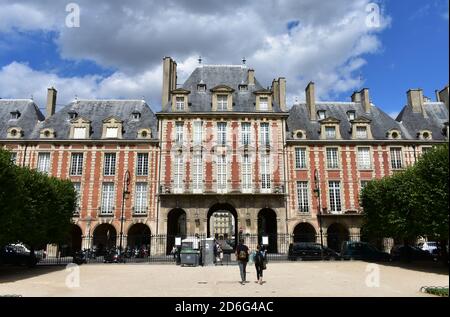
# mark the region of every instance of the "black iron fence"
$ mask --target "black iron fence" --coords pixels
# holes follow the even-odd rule
[[[159,263],[176,264],[180,248],[175,247],[176,236],[170,235],[148,235],[144,237],[129,239],[124,238],[124,241],[133,241],[133,244],[124,243],[123,249],[119,251],[119,237],[109,237],[105,240],[98,239],[99,243],[93,245],[89,248],[74,250],[65,246],[59,247],[57,251],[52,254],[44,251],[39,251],[39,265],[46,265],[76,263],[111,263],[115,262],[126,263]],[[321,235],[307,234],[270,234],[266,235],[250,234],[242,234],[238,238],[232,237],[216,241],[221,245],[222,254],[214,254],[218,265],[229,265],[236,264],[234,250],[240,237],[251,250],[255,250],[258,245],[264,245],[268,261],[287,261],[290,245],[297,242],[307,242],[321,244],[339,253],[343,241],[363,241],[360,235],[351,235],[339,233],[330,233]],[[388,239],[382,239],[370,242],[382,251],[390,251],[394,241]],[[197,235],[189,238],[197,244],[194,248],[201,248],[206,235]],[[183,236],[182,240],[189,237]]]

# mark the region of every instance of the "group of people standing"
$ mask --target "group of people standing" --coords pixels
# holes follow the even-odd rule
[[[246,280],[246,271],[247,265],[250,259],[251,258],[255,265],[257,277],[257,281],[261,286],[263,283],[263,272],[266,268],[267,259],[266,256],[266,251],[263,245],[258,244],[256,250],[252,251],[245,245],[243,240],[241,239],[236,249],[236,257],[239,266],[241,278],[241,284],[245,286]]]

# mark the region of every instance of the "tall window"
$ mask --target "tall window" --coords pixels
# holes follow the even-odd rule
[[[306,148],[295,148],[295,165],[296,169],[303,169],[307,167],[306,164]]]
[[[148,153],[138,153],[137,156],[136,175],[139,176],[146,176],[148,175],[149,165],[148,157]]]
[[[252,188],[252,170],[251,159],[249,155],[245,153],[242,157],[242,191],[245,192],[251,192]]]
[[[116,154],[114,153],[105,153],[104,160],[104,176],[113,176],[115,175],[116,159]]]
[[[327,168],[331,169],[335,169],[339,167],[338,154],[338,148],[327,148],[326,150],[327,164]]]
[[[217,139],[218,145],[226,145],[227,129],[227,124],[224,122],[221,122],[217,123]]]
[[[183,157],[182,155],[178,155],[176,156],[175,157],[174,176],[174,191],[179,193],[184,191],[183,190],[183,174],[184,170],[183,161]]]
[[[115,197],[114,183],[103,183],[102,188],[102,197],[101,214],[112,214],[114,209],[114,195]]]
[[[76,214],[79,214],[79,212],[81,205],[81,183],[79,182],[74,182],[73,184],[72,182],[76,195],[75,209],[74,213]]]
[[[341,210],[341,199],[340,186],[340,182],[338,181],[329,181],[329,191],[330,209],[332,213],[339,213]]]
[[[269,109],[268,104],[268,97],[260,97],[259,102],[259,109],[262,110],[267,111]]]
[[[359,147],[357,151],[358,151],[358,168],[361,169],[370,169],[371,167],[370,147]]]
[[[367,128],[365,127],[356,127],[356,138],[359,139],[367,139]]]
[[[72,153],[71,158],[71,162],[70,175],[74,176],[78,176],[82,175],[83,163],[83,153]]]
[[[226,111],[228,108],[228,96],[226,95],[217,95],[217,110],[222,111]]]
[[[134,213],[137,214],[146,214],[147,212],[147,183],[143,182],[138,182],[140,183],[136,183],[136,193]]]
[[[15,152],[11,152],[10,155],[10,159],[12,164],[16,164],[17,160],[17,153]]]
[[[402,167],[402,152],[401,148],[392,148],[390,149],[391,161],[391,165],[392,169],[401,169]]]
[[[197,121],[199,120],[195,121],[194,120],[193,127],[194,131],[193,132],[193,141],[194,145],[201,145],[202,143],[202,121]]]
[[[50,153],[39,153],[38,156],[38,164],[37,169],[39,172],[46,173],[48,174],[50,169]]]
[[[309,212],[309,208],[308,189],[308,182],[302,181],[298,181],[297,184],[297,191],[298,207],[299,211],[305,213]]]
[[[261,132],[260,130],[261,135],[260,137],[261,141],[261,145],[264,146],[265,146],[269,145],[270,141],[269,140],[269,123],[265,122],[263,124],[262,122],[260,126]]]
[[[106,133],[105,137],[108,138],[117,138],[118,136],[118,128],[116,127],[107,127],[106,129]]]
[[[182,145],[183,141],[183,129],[184,127],[183,122],[176,122],[175,129],[175,141],[177,145]]]
[[[331,127],[327,126],[326,128],[325,126],[325,131],[326,139],[336,139],[336,129],[335,127]]]
[[[176,110],[179,111],[184,111],[185,107],[184,99],[186,98],[182,97],[176,97]]]
[[[242,133],[241,137],[242,145],[250,145],[251,135],[251,124],[248,122],[243,122],[241,126],[242,131],[240,132]]]
[[[270,156],[268,155],[262,155],[261,160],[261,182],[262,180],[261,189],[264,191],[270,190],[271,186],[270,171]]]
[[[193,191],[196,192],[202,192],[203,186],[203,172],[202,155],[200,154],[195,154],[193,158]]]
[[[227,188],[227,159],[226,155],[219,155],[217,158],[217,188],[218,192],[226,192]]]

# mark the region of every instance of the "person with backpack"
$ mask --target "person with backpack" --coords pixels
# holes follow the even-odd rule
[[[249,248],[244,244],[244,240],[240,239],[238,245],[236,249],[236,256],[238,263],[240,271],[241,279],[241,285],[245,285],[246,281],[246,270],[247,264],[249,260]]]
[[[265,253],[261,245],[258,245],[254,256],[254,260],[257,276],[257,281],[255,281],[261,285],[263,284],[263,279],[262,281],[263,276],[263,272],[266,268],[266,264]]]

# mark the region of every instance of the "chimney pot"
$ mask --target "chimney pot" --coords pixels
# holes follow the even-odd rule
[[[286,111],[286,79],[282,77],[278,79],[279,93],[278,92],[279,103],[281,111]]]
[[[49,87],[47,93],[47,100],[46,111],[47,117],[49,117],[53,115],[55,113],[56,107],[57,90],[53,87]]]
[[[438,95],[439,97],[439,101],[442,102],[446,105],[447,109],[449,109],[449,88],[448,84],[445,88],[440,91],[439,91]]]
[[[424,104],[424,100],[423,93],[422,89],[411,89],[407,91],[407,98],[408,106],[412,107],[413,112],[418,113],[424,113],[423,104]]]
[[[364,88],[360,91],[359,95],[360,95],[361,102],[365,112],[368,113],[370,112],[371,108],[370,97],[368,88]]]

